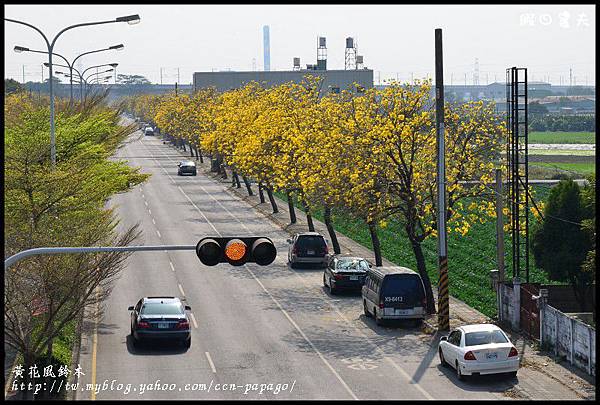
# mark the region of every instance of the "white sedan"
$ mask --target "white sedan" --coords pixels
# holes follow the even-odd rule
[[[501,373],[510,373],[515,377],[519,368],[520,359],[518,352],[506,334],[498,326],[491,324],[478,324],[476,325],[464,325],[452,330],[450,334],[441,338],[438,350],[441,364],[445,366],[450,365],[455,368],[459,380],[463,380],[465,375],[477,375]]]

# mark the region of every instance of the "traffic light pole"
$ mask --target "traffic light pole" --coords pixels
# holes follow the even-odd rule
[[[5,272],[9,267],[26,258],[37,255],[56,254],[92,253],[107,252],[126,252],[149,251],[186,250],[196,251],[196,245],[155,245],[153,246],[135,246],[113,247],[46,247],[30,249],[22,251],[10,257],[5,260]]]

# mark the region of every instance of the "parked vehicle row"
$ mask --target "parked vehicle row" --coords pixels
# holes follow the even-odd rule
[[[375,267],[367,260],[360,257],[337,255],[330,255],[326,239],[316,231],[296,234],[293,238],[289,239],[288,262],[291,268],[297,268],[300,264],[323,267],[323,286],[333,295],[340,291],[360,291],[363,310],[366,317],[373,317],[377,325],[382,325],[385,321],[398,320],[412,320],[417,327],[426,317],[427,302],[423,281],[417,272],[402,266]],[[459,380],[464,380],[465,376],[502,373],[508,373],[513,377],[517,375],[520,362],[518,352],[506,334],[498,326],[491,324],[478,324],[476,325],[464,325],[451,331],[448,336],[442,336],[438,346],[438,351],[441,365],[455,368]]]

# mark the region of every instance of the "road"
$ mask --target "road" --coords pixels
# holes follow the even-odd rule
[[[153,175],[149,181],[129,192],[114,196],[109,202],[121,219],[120,230],[139,222],[144,236],[137,244],[194,244],[204,236],[267,235],[278,247],[278,257],[272,265],[264,267],[250,264],[236,268],[225,264],[212,267],[203,266],[193,252],[156,252],[134,253],[103,307],[103,313],[99,320],[90,319],[91,327],[82,340],[80,363],[83,371],[76,393],[76,399],[455,399],[576,398],[571,391],[536,371],[523,368],[518,378],[487,376],[460,382],[452,369],[441,368],[438,361],[436,337],[414,327],[380,327],[363,315],[359,295],[330,295],[322,288],[322,270],[291,269],[287,265],[287,233],[227,190],[227,186],[203,175],[200,168],[196,177],[178,177],[176,163],[184,157],[181,152],[153,137],[140,137],[138,132],[117,156]],[[170,295],[181,297],[192,309],[192,344],[190,349],[153,345],[134,350],[129,337],[129,306],[135,304],[141,296]],[[87,390],[89,383],[99,384],[98,390]]]

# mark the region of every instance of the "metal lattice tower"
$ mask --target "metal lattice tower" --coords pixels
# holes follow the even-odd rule
[[[519,68],[514,67],[506,69],[506,84],[507,112],[506,123],[508,132],[507,153],[508,206],[510,214],[512,247],[512,261],[513,277],[518,278],[525,272],[526,282],[529,282],[529,222],[528,191],[528,123],[527,68]]]

